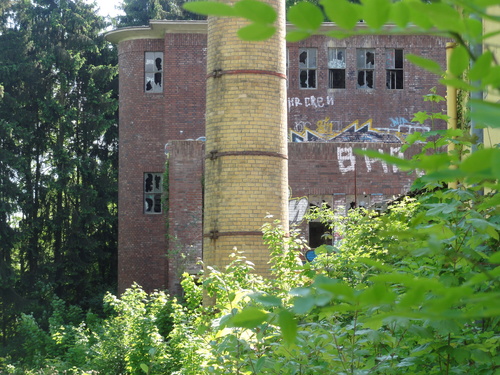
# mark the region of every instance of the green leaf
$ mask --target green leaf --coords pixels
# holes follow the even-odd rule
[[[325,12],[330,21],[334,22],[340,27],[344,29],[349,30],[353,29],[356,25],[362,18],[361,13],[362,9],[359,5],[351,3],[346,0],[324,0],[319,3],[324,7]]]
[[[307,295],[309,296],[295,298],[293,302],[294,302],[293,311],[297,314],[304,314],[308,312],[313,308],[315,303],[315,298],[311,295]]]
[[[494,254],[490,256],[489,261],[490,263],[495,264],[500,264],[500,251],[499,251]]]
[[[183,8],[191,12],[204,15],[221,16],[227,16],[229,17],[237,15],[235,9],[229,5],[220,2],[214,1],[191,1],[183,4]]]
[[[282,310],[279,314],[278,319],[278,323],[280,327],[285,343],[292,344],[295,340],[297,333],[297,323],[292,314],[287,310]]]
[[[477,172],[481,172],[487,170],[491,170],[493,164],[497,163],[500,159],[500,150],[498,149],[487,148],[485,149],[478,150],[470,155],[461,163],[460,167],[463,171],[471,173]]]
[[[267,4],[260,1],[254,0],[240,0],[234,4],[234,9],[238,16],[245,18],[253,22],[262,24],[273,23],[277,20],[277,16],[276,12],[273,7]]]
[[[247,295],[255,301],[267,307],[277,307],[281,306],[282,302],[280,298],[268,294],[264,294],[260,292],[258,293],[254,293]]]
[[[149,368],[146,364],[142,363],[141,362],[140,367],[144,373],[148,374],[149,372]]]
[[[257,23],[253,23],[238,29],[238,35],[242,40],[249,41],[258,41],[265,40],[273,36],[277,29],[274,26]]]
[[[393,268],[389,266],[384,264],[379,261],[369,258],[364,257],[360,257],[358,260],[359,263],[367,265],[375,268],[382,271],[391,272]]]
[[[398,26],[402,28],[406,27],[410,20],[410,11],[406,3],[404,2],[398,2],[392,4],[390,14],[390,19]]]
[[[260,309],[255,307],[247,307],[232,317],[229,321],[230,326],[246,328],[251,329],[256,327],[267,319],[268,314]]]
[[[335,246],[327,245],[324,244],[315,249],[315,253],[319,255],[320,254],[330,254],[336,251]]]
[[[315,282],[316,287],[331,293],[337,298],[351,302],[353,301],[354,295],[354,290],[348,285],[342,282],[337,281],[339,280],[330,279],[318,276]]]
[[[489,51],[487,51],[477,58],[469,72],[469,78],[472,80],[479,80],[487,76],[490,71],[492,60],[493,62],[493,54]]]
[[[487,75],[483,78],[483,85],[490,85],[496,87],[500,86],[500,66],[492,66],[489,71]]]
[[[426,5],[419,1],[411,1],[407,2],[410,12],[410,16],[411,22],[425,30],[429,29],[434,26],[426,13]]]
[[[471,41],[471,43],[481,43],[481,41],[483,30],[483,26],[482,22],[477,19],[473,18],[467,18],[463,20],[466,30],[465,32],[467,36],[467,40]]]
[[[434,26],[442,30],[449,30],[458,33],[463,33],[465,30],[465,26],[463,22],[462,18],[454,6],[451,6],[442,2],[436,2],[431,4],[427,4],[422,8],[432,22]]]
[[[396,165],[399,168],[403,170],[412,170],[415,166],[411,160],[402,159],[392,155],[388,154],[381,153],[375,150],[364,150],[356,149],[355,152],[357,154],[364,155],[369,157],[383,160],[388,163]]]
[[[370,27],[374,29],[378,29],[382,27],[386,23],[389,18],[391,4],[389,0],[365,0],[362,7],[363,9],[363,19]]]
[[[300,41],[306,39],[311,36],[311,33],[310,32],[302,31],[289,31],[286,36],[286,40],[290,42],[295,42]]]
[[[478,100],[470,100],[471,108],[471,117],[476,121],[490,127],[496,128],[500,128],[500,103],[491,103],[486,101]]]
[[[469,56],[467,50],[464,46],[460,45],[453,49],[451,55],[449,64],[449,68],[452,74],[456,76],[461,76],[464,71],[468,68],[469,64]]]
[[[411,54],[410,54],[405,55],[405,56],[407,60],[420,67],[435,74],[442,75],[443,71],[440,65],[436,61],[419,56]]]
[[[449,79],[443,79],[439,80],[439,83],[445,86],[451,86],[460,89],[468,91],[479,91],[480,89],[479,87],[475,87],[471,85],[467,82],[461,79],[457,78],[453,78]]]
[[[288,10],[287,17],[289,21],[300,29],[308,30],[313,31],[319,28],[323,21],[323,14],[320,9],[316,6],[310,3],[306,2],[301,2],[294,5]]]

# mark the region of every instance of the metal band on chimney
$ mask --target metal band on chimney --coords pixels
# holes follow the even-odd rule
[[[213,78],[218,78],[224,75],[248,74],[269,75],[278,77],[286,80],[287,78],[286,74],[281,73],[272,71],[262,70],[247,69],[229,70],[225,70],[217,69],[208,74],[207,75],[206,79]]]
[[[263,156],[280,158],[288,161],[288,156],[280,153],[264,151],[233,151],[219,152],[214,150],[205,156],[205,160],[206,159],[214,160],[220,157],[229,156]]]

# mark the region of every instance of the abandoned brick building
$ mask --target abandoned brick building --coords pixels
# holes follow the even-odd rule
[[[173,292],[178,291],[179,272],[196,270],[195,260],[202,255],[203,167],[207,152],[204,148],[207,69],[207,23],[203,21],[151,21],[149,26],[118,29],[107,34],[107,39],[119,46],[120,115],[119,136],[119,291],[136,282],[148,290],[167,288]],[[287,82],[289,217],[290,223],[300,224],[308,206],[326,203],[331,207],[376,206],[393,197],[407,192],[415,176],[379,161],[354,154],[354,148],[365,148],[410,158],[418,147],[414,146],[402,153],[401,146],[405,136],[414,132],[431,130],[431,123],[412,123],[413,113],[420,111],[443,111],[445,107],[422,101],[430,89],[437,86],[437,77],[407,62],[405,55],[414,54],[438,61],[444,68],[446,57],[446,40],[440,37],[425,35],[364,35],[339,40],[317,35],[297,43],[286,43],[286,72]],[[312,247],[317,246],[322,231],[316,222],[303,227]],[[245,132],[245,119],[241,119],[241,132]],[[444,96],[444,88],[438,86],[438,93]],[[264,129],[258,137],[269,137]],[[335,28],[333,24],[325,24],[324,29]],[[167,205],[161,200],[168,195]],[[168,159],[168,174],[165,167]]]

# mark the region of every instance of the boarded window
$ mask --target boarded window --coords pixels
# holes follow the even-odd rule
[[[144,173],[144,212],[147,214],[155,214],[162,213],[162,204],[161,202],[163,186],[161,173]]]
[[[389,89],[403,89],[404,85],[403,56],[403,49],[386,49],[386,87]]]
[[[299,50],[299,76],[300,88],[307,89],[312,89],[317,87],[316,79],[317,77],[317,48],[303,48]]]
[[[333,88],[344,89],[345,87],[346,56],[345,48],[328,48],[328,58],[329,80],[329,84],[328,88]]]
[[[374,80],[375,76],[374,72],[375,68],[375,49],[357,49],[357,88],[364,89],[374,89]]]
[[[145,92],[152,93],[159,93],[163,92],[163,52],[145,52]]]

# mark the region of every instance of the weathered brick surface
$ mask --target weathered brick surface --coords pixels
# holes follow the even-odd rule
[[[393,170],[379,162],[369,163],[370,172],[364,157],[356,156],[356,170],[351,170],[349,149],[358,145],[342,143],[286,143],[287,136],[304,134],[308,128],[317,134],[329,130],[336,134],[357,121],[352,134],[371,141],[360,146],[388,151],[398,145],[373,144],[373,140],[390,140],[418,129],[417,124],[410,124],[414,112],[423,110],[438,111],[444,107],[423,101],[421,97],[437,84],[437,78],[404,61],[404,90],[385,89],[385,48],[402,48],[405,54],[412,53],[437,60],[445,66],[445,39],[429,36],[362,36],[339,40],[315,36],[299,43],[288,43],[287,53],[289,58],[287,92],[282,89],[285,80],[268,74],[262,81],[253,74],[224,75],[219,78],[209,78],[209,106],[222,102],[225,108],[207,111],[206,117],[213,125],[207,133],[207,144],[180,141],[204,136],[207,74],[217,69],[227,70],[252,69],[286,72],[285,60],[275,58],[286,53],[282,44],[276,52],[266,43],[257,45],[220,43],[207,46],[207,34],[168,32],[161,37],[133,39],[128,37],[119,43],[120,94],[119,231],[119,291],[137,282],[148,290],[166,287],[177,292],[177,275],[185,265],[176,254],[178,250],[191,252],[191,259],[200,256],[202,239],[202,172],[205,161],[213,166],[207,177],[214,173],[226,183],[226,188],[218,190],[211,177],[204,182],[217,201],[217,211],[232,212],[231,215],[218,215],[217,230],[227,231],[219,226],[257,230],[263,221],[239,215],[245,206],[259,219],[269,211],[280,217],[287,203],[273,186],[289,186],[293,197],[309,197],[313,200],[328,199],[350,203],[354,196],[354,184],[359,199],[367,195],[372,202],[405,192],[415,176]],[[165,151],[170,152],[170,180],[169,243],[166,234],[166,215],[145,215],[143,211],[143,172],[163,172],[166,159]],[[144,53],[164,51],[164,92],[160,94],[144,93]],[[301,47],[318,48],[318,85],[316,89],[299,89],[298,54]],[[328,89],[327,47],[345,47],[347,55],[346,89]],[[361,90],[356,88],[356,48],[375,48],[375,90]],[[204,156],[215,150],[220,152],[243,151],[263,151],[289,155],[288,168],[284,159],[258,156],[223,156],[212,161],[204,160]],[[209,261],[222,264],[237,241],[221,236],[218,241],[218,258]],[[251,241],[261,241],[247,237],[238,239],[239,247],[258,259],[264,252]],[[230,39],[236,38],[229,20],[224,19],[217,24]],[[207,65],[208,48],[214,48],[215,59]],[[286,115],[278,103],[285,103]],[[255,188],[245,185],[246,181],[255,184]],[[175,255],[168,262],[167,252]],[[281,126],[288,118],[288,128]],[[444,94],[444,88],[438,87],[438,92]],[[256,172],[256,165],[261,165],[260,172]],[[208,220],[216,217],[209,213]]]
[[[323,123],[330,123],[334,132],[338,132],[357,120],[361,124],[372,119],[372,127],[379,129],[390,129],[395,132],[399,125],[410,124],[414,113],[422,110],[435,111],[445,110],[445,104],[434,105],[429,102],[424,102],[422,96],[428,94],[430,89],[437,86],[441,95],[445,96],[445,88],[437,84],[438,77],[404,60],[404,88],[400,90],[391,90],[386,88],[386,48],[396,48],[403,49],[404,56],[414,54],[437,61],[445,68],[445,49],[446,39],[437,37],[420,35],[393,36],[375,35],[367,35],[338,40],[320,36],[314,36],[299,43],[290,43],[288,47],[289,69],[288,96],[288,121],[290,129],[301,131],[306,127],[317,131]],[[299,89],[299,49],[305,47],[317,48],[318,56],[317,89]],[[357,89],[356,50],[360,48],[375,48],[375,81],[373,90]],[[346,89],[328,89],[328,68],[327,64],[329,47],[346,48]],[[409,127],[402,126],[401,130],[407,134]]]
[[[245,42],[239,39],[235,32],[247,22],[237,19],[209,18],[207,74],[218,70],[223,74],[219,77],[212,77],[207,80],[206,145],[207,152],[216,152],[215,158],[208,158],[205,163],[205,187],[203,260],[206,265],[222,268],[229,263],[228,255],[236,248],[245,252],[248,259],[254,263],[256,272],[263,274],[269,274],[269,253],[258,233],[268,212],[288,224],[287,207],[288,203],[286,100],[284,21],[283,3],[277,0],[265,1],[279,10],[278,33],[268,40],[259,42]],[[217,236],[208,237],[217,230]]]
[[[202,234],[203,177],[204,143],[197,141],[173,141],[170,148],[169,159],[169,206],[168,221],[169,225],[168,250],[169,259],[168,270],[168,288],[171,293],[180,293],[179,279],[183,272],[196,273],[201,268],[196,264],[202,257]]]
[[[119,273],[118,288],[120,292],[136,281],[148,291],[158,288],[167,288],[168,281],[167,243],[165,229],[166,216],[162,214],[156,215],[144,215],[143,198],[143,173],[148,172],[162,173],[165,169],[165,150],[167,142],[177,139],[197,138],[204,135],[205,80],[204,75],[206,59],[204,49],[206,45],[206,34],[167,34],[164,39],[148,39],[126,40],[119,44],[120,103],[119,148]],[[144,93],[144,52],[164,52],[164,92],[160,94]]]

